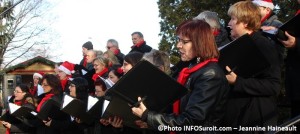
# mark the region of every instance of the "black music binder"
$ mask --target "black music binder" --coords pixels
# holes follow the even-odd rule
[[[248,34],[246,34],[229,43],[222,48],[220,49],[219,64],[226,74],[228,72],[225,67],[228,66],[239,76],[241,76],[244,78],[248,78],[257,74],[263,71],[270,66],[270,64],[267,60],[263,54],[258,48],[254,41],[252,39]]]
[[[179,99],[186,94],[188,90],[180,84],[175,80],[169,76],[147,61],[143,60],[138,63],[129,71],[111,88],[107,91],[111,96],[110,102],[107,107],[102,117],[106,119],[110,117],[117,116],[122,118],[124,125],[139,129],[135,124],[135,120],[140,119],[131,112],[131,107],[137,104],[137,97],[147,97],[143,102],[149,110],[158,112],[162,112],[165,108]]]
[[[78,118],[83,122],[89,124],[90,124],[94,121],[93,117],[86,112],[87,105],[85,103],[78,99],[74,98],[69,95],[65,94],[63,98],[63,102],[61,106],[61,110],[66,113],[70,115]]]

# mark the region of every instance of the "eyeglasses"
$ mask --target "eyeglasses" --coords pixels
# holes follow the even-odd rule
[[[177,35],[176,39],[178,43],[179,43],[179,42],[183,44],[186,44],[192,41],[190,40],[186,40],[182,39],[178,36]]]
[[[42,86],[50,86],[48,84],[42,83]]]
[[[108,46],[105,48],[109,49],[115,46]]]
[[[24,93],[22,91],[18,91],[14,90],[14,93]]]

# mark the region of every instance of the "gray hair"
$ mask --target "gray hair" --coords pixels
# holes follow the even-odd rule
[[[144,54],[142,59],[145,60],[149,61],[151,63],[155,66],[161,68],[159,67],[163,67],[165,73],[169,74],[171,72],[170,69],[170,61],[169,54],[165,52],[154,49],[153,49],[149,52]]]
[[[135,34],[136,34],[141,38],[143,38],[143,34],[142,33],[137,31],[138,32],[134,32],[130,35],[133,36]]]
[[[94,51],[96,55],[96,57],[103,55],[103,52],[100,50],[94,50]]]
[[[118,42],[114,39],[110,39],[106,42],[109,43],[110,42],[114,47],[119,48],[118,46]]]
[[[193,18],[193,20],[203,20],[207,22],[211,27],[212,28],[220,29],[221,27],[220,20],[217,13],[216,12],[208,11],[204,11],[200,13],[197,17]]]

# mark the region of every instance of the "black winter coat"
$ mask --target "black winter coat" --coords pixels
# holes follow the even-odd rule
[[[249,126],[253,127],[254,126],[268,126],[277,124],[277,107],[276,98],[279,93],[280,89],[280,78],[281,72],[279,59],[277,57],[277,52],[275,46],[271,44],[270,40],[264,37],[258,32],[254,32],[251,37],[257,45],[260,51],[262,51],[264,55],[271,65],[271,67],[260,73],[247,79],[237,76],[235,84],[231,86],[228,102],[226,108],[224,122],[223,126],[237,127],[241,126],[245,127]]]
[[[296,38],[296,44],[295,48],[292,48],[288,50],[288,52],[286,60],[286,84],[286,89],[291,100],[296,101],[300,101],[300,85],[299,87],[300,79],[300,37]]]
[[[219,126],[221,119],[224,114],[223,110],[227,99],[227,94],[229,91],[228,83],[223,70],[219,67],[218,63],[210,63],[195,72],[190,75],[185,86],[190,90],[188,94],[181,98],[180,110],[180,114],[177,116],[173,114],[160,114],[149,111],[147,114],[147,120],[148,126],[152,127],[152,128],[157,130],[159,125],[179,126],[190,125],[213,126]],[[195,65],[196,61],[192,59],[191,67]]]
[[[136,52],[135,51],[143,53],[143,54],[151,51],[152,49],[153,48],[146,44],[146,42],[145,40],[144,43],[138,47],[136,46],[132,46],[132,48],[130,52],[128,53],[132,52]]]

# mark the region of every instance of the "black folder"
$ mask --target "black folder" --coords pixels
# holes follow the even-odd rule
[[[257,45],[253,40],[248,34],[246,34],[229,43],[222,48],[220,49],[219,64],[226,74],[227,72],[225,67],[228,66],[239,76],[243,76],[241,77],[246,78],[252,77],[270,67],[270,64],[263,54],[258,48]]]
[[[94,118],[99,119],[100,119],[102,112],[102,110],[104,98],[99,98],[91,96],[88,96],[88,102],[86,112],[94,117]]]
[[[111,88],[107,92],[107,94],[111,95],[110,103],[108,105],[102,117],[106,119],[109,117],[117,116],[123,118],[123,125],[139,129],[135,124],[135,120],[140,119],[131,112],[131,107],[138,103],[137,97],[147,97],[143,102],[149,110],[158,112],[162,112],[165,108],[179,99],[186,94],[188,90],[180,84],[175,80],[169,76],[147,61],[143,60],[139,62],[129,71]]]
[[[61,103],[56,100],[55,100],[51,98],[52,99],[47,100],[39,112],[38,111],[37,117],[42,120],[48,120],[48,117],[52,119],[56,119],[61,120],[59,119],[66,118],[64,117],[68,114],[66,114],[62,111],[60,109]]]
[[[91,124],[94,120],[93,117],[86,112],[87,105],[85,103],[78,99],[74,98],[69,95],[65,94],[63,98],[63,102],[61,106],[61,110],[66,113],[74,117],[76,117],[78,118],[83,122],[87,124]]]
[[[279,29],[279,30],[286,31],[291,35],[295,37],[300,37],[300,14],[299,14],[295,16],[283,24]],[[278,33],[280,33],[279,31]]]
[[[8,110],[7,112],[5,112],[2,116],[1,114],[0,120],[3,121],[9,122],[12,123],[22,121],[22,119],[11,115]]]
[[[37,113],[34,111],[35,110],[25,106],[19,106],[13,103],[9,103],[8,105],[9,109],[9,113],[13,116],[20,118],[32,119],[36,118]]]

